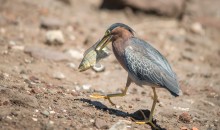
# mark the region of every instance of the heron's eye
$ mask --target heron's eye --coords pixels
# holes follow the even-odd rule
[[[110,34],[110,30],[107,30],[105,33],[105,35],[109,35]]]

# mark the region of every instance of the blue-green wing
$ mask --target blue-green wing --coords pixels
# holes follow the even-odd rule
[[[132,39],[128,41],[130,45],[126,47],[125,52],[125,60],[127,68],[129,72],[129,73],[133,75],[135,79],[139,80],[141,82],[147,82],[147,83],[159,85],[166,88],[167,89],[174,95],[178,96],[180,91],[179,88],[178,82],[175,74],[172,70],[169,64],[165,58],[165,57],[161,55],[158,51],[149,44],[142,40],[136,38],[132,38]]]

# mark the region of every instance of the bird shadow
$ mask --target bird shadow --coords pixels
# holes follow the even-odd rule
[[[74,100],[79,101],[87,103],[92,106],[93,106],[97,109],[102,111],[107,112],[112,115],[119,116],[125,118],[127,117],[133,119],[131,120],[139,121],[143,121],[144,119],[143,114],[142,116],[142,112],[144,113],[145,117],[149,117],[150,113],[150,111],[148,109],[144,110],[143,109],[135,111],[136,112],[130,113],[126,112],[112,108],[109,108],[105,105],[98,101],[92,101],[88,99],[82,98],[80,99],[76,99]],[[156,121],[154,118],[153,121],[152,121],[155,126],[160,130],[166,130],[166,128],[162,128]],[[151,126],[151,129],[154,130],[155,130],[154,127]]]

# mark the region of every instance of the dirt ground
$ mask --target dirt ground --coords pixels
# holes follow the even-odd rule
[[[113,130],[128,129],[134,129],[138,130],[147,129],[152,129],[149,124],[140,125],[133,122],[132,118],[139,119],[143,119],[139,111],[143,109],[147,116],[152,104],[152,90],[147,86],[143,88],[139,87],[134,84],[131,85],[126,96],[112,99],[117,106],[112,106],[107,100],[101,99],[93,99],[88,96],[94,92],[107,94],[108,93],[120,92],[125,86],[127,74],[118,63],[113,54],[100,62],[105,66],[105,70],[101,72],[96,72],[91,69],[81,73],[77,69],[82,57],[84,51],[102,37],[106,29],[112,24],[116,22],[122,22],[132,27],[136,32],[136,36],[148,41],[164,55],[165,55],[176,73],[178,77],[183,94],[182,96],[176,98],[171,96],[167,90],[163,89],[157,89],[159,98],[154,115],[154,122],[160,129],[175,130],[195,129],[204,130],[220,130],[220,124],[220,28],[219,24],[220,18],[219,1],[213,0],[215,3],[209,4],[204,0],[189,0],[182,19],[169,18],[162,16],[157,16],[140,12],[134,12],[128,8],[120,10],[115,10],[99,9],[102,0],[71,0],[69,4],[67,0],[0,0],[0,116],[0,130],[24,129],[60,130],[83,129],[109,129]],[[51,45],[45,44],[46,35],[49,30],[41,26],[43,18],[50,18],[58,20],[55,24],[50,21],[48,25],[59,26],[58,30],[62,32],[65,40],[63,45]],[[71,57],[66,55],[70,49],[76,53]],[[34,48],[38,51],[33,52]]]

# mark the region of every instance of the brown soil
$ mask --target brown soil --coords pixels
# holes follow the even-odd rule
[[[0,0],[0,92],[0,129],[60,129],[107,129],[112,127],[116,123],[122,119],[125,123],[128,129],[151,129],[150,124],[140,125],[134,123],[130,118],[142,119],[139,110],[143,110],[148,116],[152,101],[152,90],[147,86],[143,88],[139,87],[134,84],[131,85],[126,96],[112,99],[117,106],[112,106],[107,100],[101,99],[92,99],[88,96],[94,92],[107,93],[112,93],[121,91],[125,85],[127,74],[118,63],[113,55],[105,59],[101,62],[105,67],[105,71],[97,73],[91,69],[81,73],[77,69],[81,59],[75,59],[60,61],[49,60],[42,58],[33,57],[23,51],[23,47],[38,47],[59,52],[63,52],[69,49],[77,50],[82,53],[96,41],[102,37],[107,27],[116,22],[126,23],[136,31],[136,36],[148,41],[163,54],[165,55],[177,74],[184,95],[176,98],[171,96],[167,90],[163,89],[157,89],[159,99],[154,116],[154,121],[160,129],[174,130],[178,130],[185,127],[189,129],[195,127],[201,130],[216,130],[220,129],[220,42],[220,31],[215,25],[200,21],[203,26],[202,30],[198,31],[192,31],[193,24],[200,15],[195,16],[189,13],[193,11],[193,5],[188,9],[183,20],[180,21],[173,18],[168,18],[146,14],[139,12],[134,13],[130,9],[118,10],[99,10],[100,0],[86,1],[88,0],[72,0],[70,4],[66,3],[61,0]],[[60,29],[64,34],[65,42],[62,46],[45,45],[45,35],[47,30],[40,28],[41,17],[51,17],[59,19],[61,23]],[[52,76],[56,72],[62,72],[66,77],[62,79],[57,79]],[[213,5],[208,5],[211,7],[203,8],[194,7],[198,10],[204,11],[211,9]],[[201,1],[195,0],[189,4],[199,3]],[[69,67],[69,63],[75,64],[77,67]],[[210,17],[216,18],[213,13]],[[88,90],[85,88],[91,86]]]

